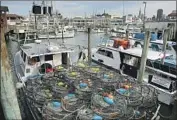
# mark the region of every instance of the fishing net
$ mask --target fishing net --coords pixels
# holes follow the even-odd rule
[[[98,91],[92,94],[91,103],[91,107],[94,112],[98,115],[104,118],[105,119],[117,119],[123,116],[125,111],[124,112],[125,108],[125,100],[123,99],[118,99],[115,94],[114,90],[114,87],[112,87],[113,89],[109,88],[112,86],[106,86],[103,90],[103,88],[98,90]]]
[[[62,100],[62,107],[65,111],[70,112],[78,111],[80,109],[85,106],[85,102],[77,97],[74,93],[69,93],[65,95],[63,95]]]
[[[72,120],[74,116],[74,114],[72,113],[67,112],[63,110],[62,106],[61,101],[60,99],[52,99],[54,100],[47,101],[44,105],[42,109],[42,116],[44,120],[59,120],[57,119],[62,120]]]

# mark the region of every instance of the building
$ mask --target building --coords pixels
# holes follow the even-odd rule
[[[7,17],[7,24],[10,25],[16,25],[16,23],[17,23],[24,19],[25,18],[21,16],[16,14],[8,14],[6,15]]]
[[[168,15],[169,20],[177,20],[177,10],[174,10],[169,14]]]
[[[157,21],[161,21],[163,16],[163,9],[158,9],[157,12]]]
[[[8,7],[6,6],[0,6],[0,13],[1,11],[0,20],[0,27],[5,28],[6,31],[7,25],[7,14],[9,11]]]

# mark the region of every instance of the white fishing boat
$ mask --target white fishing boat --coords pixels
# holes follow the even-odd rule
[[[42,42],[41,44],[40,40],[37,40],[36,43],[33,43],[25,44],[22,46],[20,46],[20,51],[17,52],[14,58],[14,61],[16,73],[20,81],[25,82],[29,77],[33,77],[35,76],[44,74],[50,71],[52,71],[52,68],[59,65],[68,65],[74,63],[72,62],[77,62],[77,61],[79,57],[79,52],[77,55],[78,47],[79,46],[72,45],[68,45],[52,43],[48,43]]]
[[[38,34],[38,38],[41,39],[45,39],[49,37],[50,39],[59,38],[72,38],[76,35],[75,34],[74,30],[70,30],[65,29],[61,30],[55,30],[55,32],[48,33],[50,34],[48,35],[44,33]]]
[[[104,33],[104,30],[103,30],[99,28],[96,28],[92,30],[92,33]]]

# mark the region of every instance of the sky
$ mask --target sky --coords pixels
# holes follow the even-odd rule
[[[144,6],[143,1],[98,1],[53,1],[53,5],[54,9],[56,9],[65,17],[84,16],[89,16],[95,14],[102,14],[104,11],[105,9],[105,12],[110,14],[120,16],[129,14],[138,15],[140,9],[140,7],[143,14],[144,10]],[[157,10],[159,9],[163,9],[163,13],[167,15],[173,11],[171,10],[176,10],[176,1],[145,1],[147,2],[146,7],[146,13],[147,17],[152,17],[153,15],[157,15]],[[31,10],[32,8],[32,2],[34,1],[5,1],[1,2],[2,7],[3,6],[8,6],[9,8],[9,13],[23,15],[23,16],[27,16]],[[39,1],[35,2],[41,4],[41,2]]]

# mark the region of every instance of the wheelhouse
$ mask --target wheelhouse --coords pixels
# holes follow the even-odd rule
[[[21,77],[26,77],[40,74],[44,74],[48,72],[53,71],[55,66],[62,65],[68,65],[72,63],[71,58],[69,57],[73,56],[70,54],[73,53],[76,47],[77,46],[63,45],[64,46],[48,45],[43,43],[39,44],[33,43],[29,43],[31,44],[27,44],[20,47],[20,51],[16,54],[15,61],[16,64],[20,64],[20,68],[17,69],[20,74]]]

